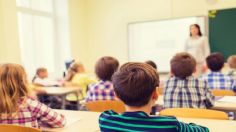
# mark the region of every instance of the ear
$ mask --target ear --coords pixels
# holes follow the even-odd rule
[[[116,100],[121,101],[115,92],[114,91],[115,99]]]
[[[157,88],[158,90],[158,87],[156,87],[156,91],[155,89],[152,94],[152,98],[153,100],[157,100],[158,99],[158,95],[159,95]]]

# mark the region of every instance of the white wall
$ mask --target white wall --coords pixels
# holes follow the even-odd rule
[[[89,72],[92,72],[95,61],[100,57],[106,55],[111,55],[119,59],[121,63],[126,62],[128,58],[127,49],[127,23],[137,21],[152,20],[168,18],[202,15],[207,15],[207,9],[216,9],[236,7],[236,0],[218,0],[218,3],[214,5],[210,5],[206,4],[206,0],[68,0],[69,4],[70,37],[72,56],[77,59],[83,62],[87,68]],[[0,0],[0,62],[13,62],[20,63],[20,56],[18,32],[16,12],[15,0]]]
[[[0,63],[11,62],[17,63],[21,63],[20,58],[20,50],[19,43],[18,30],[16,12],[16,7],[15,0],[0,0]]]
[[[219,9],[223,8],[236,7],[236,0],[218,0],[218,3],[214,5],[210,5],[206,3],[206,0],[87,0],[86,3],[87,4],[86,9],[88,13],[87,16],[87,29],[88,35],[87,37],[89,53],[88,56],[89,61],[88,63],[90,72],[93,70],[94,62],[100,57],[106,55],[110,55],[118,58],[121,63],[128,61],[127,46],[127,23],[137,21],[153,20],[169,18],[183,17],[188,16],[207,15],[208,9]]]

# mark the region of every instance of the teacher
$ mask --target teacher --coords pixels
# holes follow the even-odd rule
[[[196,60],[197,64],[196,71],[196,76],[200,75],[204,71],[205,67],[205,59],[210,53],[210,51],[208,39],[207,37],[202,35],[202,33],[198,24],[193,24],[191,25],[190,26],[190,36],[186,41],[185,48],[185,52],[187,52],[191,54]]]

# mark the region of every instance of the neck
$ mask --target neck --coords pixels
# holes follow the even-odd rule
[[[141,107],[137,107],[127,106],[126,104],[125,109],[126,107],[126,112],[131,112],[142,111],[146,113],[148,115],[150,115],[151,110],[151,106],[150,105],[146,105]]]

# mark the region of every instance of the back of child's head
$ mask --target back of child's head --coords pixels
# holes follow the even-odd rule
[[[47,77],[47,69],[43,67],[41,67],[37,69],[36,72],[37,76],[44,78],[45,78],[46,75]]]
[[[196,68],[196,61],[194,57],[188,53],[184,52],[180,52],[182,53],[178,53],[171,59],[170,63],[171,67],[171,71],[174,75],[174,76],[179,78],[181,79],[185,79],[193,74]]]
[[[84,68],[83,64],[79,62],[75,62],[71,64],[68,70],[68,72],[65,80],[67,81],[71,81],[75,74],[79,73],[83,73],[85,71]]]
[[[157,65],[155,64],[156,63],[150,60],[146,61],[145,63],[150,65],[151,66],[155,69],[157,70]]]
[[[223,54],[222,54],[218,52],[214,53],[213,53],[209,55],[206,59],[206,62],[208,67],[211,71],[216,72],[221,71],[222,67],[223,69],[224,63],[224,58]]]
[[[236,55],[232,55],[228,58],[227,62],[230,68],[235,69],[236,69]]]
[[[119,99],[125,103],[126,105],[136,107],[140,107],[144,106],[148,104],[151,98],[152,93],[154,92],[159,85],[159,78],[158,74],[154,68],[147,64],[143,63],[125,63],[112,77],[112,81],[116,95]]]
[[[26,74],[24,69],[21,65],[15,64],[4,64],[0,66],[0,108],[0,113],[11,113],[17,111],[17,103],[21,97],[23,97],[27,96],[28,93],[27,84]]]
[[[95,72],[97,76],[100,80],[106,81],[110,81],[112,76],[113,75],[116,70],[117,72],[118,66],[119,68],[119,63],[117,59],[109,56],[107,56],[100,58],[97,62],[95,68]]]

